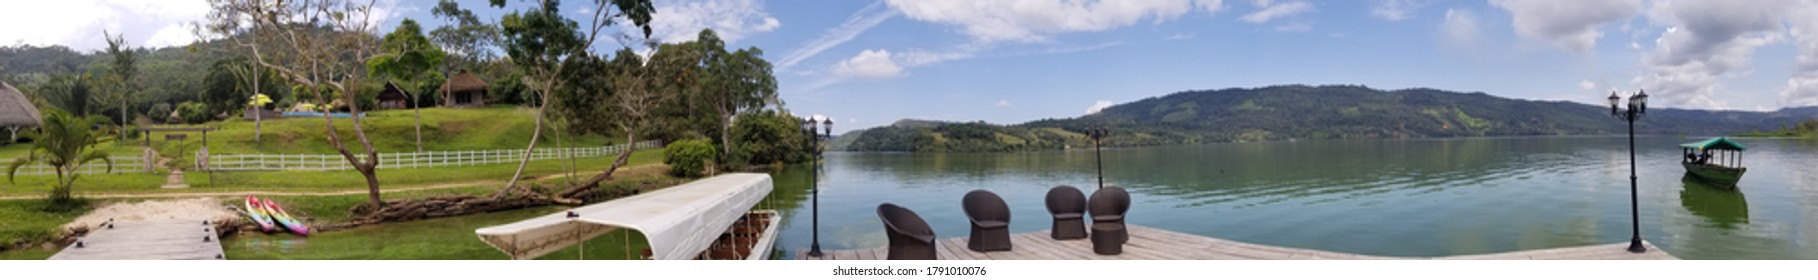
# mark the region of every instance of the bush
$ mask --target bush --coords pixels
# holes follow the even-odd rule
[[[731,130],[734,152],[724,161],[744,163],[755,165],[779,163],[793,163],[806,161],[809,157],[808,136],[802,130],[798,119],[776,111],[761,111],[742,114],[737,117]]]
[[[151,119],[161,122],[167,119],[173,109],[169,103],[159,103],[152,105],[146,114]]]
[[[212,115],[205,103],[190,101],[181,103],[177,106],[176,110],[185,123],[194,124],[204,123],[210,120]]]
[[[670,171],[672,175],[683,177],[694,177],[702,175],[707,169],[708,162],[716,156],[715,148],[706,141],[698,140],[684,140],[674,142],[666,146],[664,150],[664,162],[670,166]]]

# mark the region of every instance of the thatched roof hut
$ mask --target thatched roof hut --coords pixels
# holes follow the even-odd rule
[[[18,130],[27,127],[35,127],[43,125],[40,112],[24,94],[9,84],[0,80],[0,128],[4,129],[8,136],[5,140],[9,143],[16,139]]]
[[[35,127],[41,125],[41,116],[40,112],[23,93],[9,84],[0,81],[0,127]]]
[[[485,100],[488,88],[486,82],[465,70],[463,70],[452,76],[438,91],[442,96],[446,107],[476,107],[485,105]]]

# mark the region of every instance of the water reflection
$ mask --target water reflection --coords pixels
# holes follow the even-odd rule
[[[1105,182],[1132,190],[1131,223],[1176,231],[1261,244],[1389,256],[1441,256],[1626,242],[1630,235],[1630,151],[1627,137],[1537,137],[1418,140],[1347,140],[1225,144],[1109,149],[1103,153]],[[1635,143],[1642,237],[1679,257],[1693,259],[1744,258],[1818,258],[1818,215],[1818,170],[1818,141],[1789,139],[1735,139],[1749,146],[1752,174],[1739,182],[1749,195],[1685,181],[1678,144],[1687,140],[1680,137],[1641,137]],[[1088,190],[1095,185],[1095,163],[1091,150],[991,154],[829,153],[820,185],[820,245],[829,250],[879,247],[886,241],[873,209],[880,203],[893,202],[918,212],[941,237],[963,236],[968,228],[958,202],[966,191],[985,188],[1004,197],[1016,217],[1045,217],[1041,197],[1054,185],[1074,185]],[[781,194],[772,196],[788,215],[778,245],[786,257],[809,246],[811,235],[807,166],[793,166],[773,171]],[[1011,232],[1036,231],[1049,226],[1038,218],[1012,221]]]
[[[1682,179],[1683,187],[1680,193],[1681,205],[1693,214],[1702,217],[1711,225],[1725,229],[1737,229],[1738,224],[1748,224],[1749,211],[1747,202],[1739,187],[1735,189],[1729,189],[1715,186],[1688,172]]]

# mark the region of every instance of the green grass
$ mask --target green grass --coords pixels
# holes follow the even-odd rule
[[[535,127],[533,110],[509,106],[470,109],[426,108],[422,110],[424,151],[436,151],[506,149],[521,149],[527,144]],[[322,118],[303,117],[265,120],[261,128],[262,142],[254,142],[254,122],[236,119],[206,124],[217,129],[208,133],[208,147],[213,154],[334,154],[334,149],[327,136]],[[367,113],[362,126],[375,147],[380,153],[416,152],[415,114],[410,110],[386,110]],[[353,131],[351,119],[337,118],[334,123],[339,135],[350,152],[362,150]],[[590,135],[579,137],[564,137],[563,143],[591,143],[596,145],[609,142],[606,137]],[[152,136],[160,152],[168,154],[177,151],[177,142],[162,141],[163,137],[162,133]],[[186,152],[193,152],[199,147],[200,133],[188,132],[190,138],[183,142]],[[554,146],[553,132],[546,123],[545,140],[541,145]]]
[[[254,191],[282,191],[289,192],[366,190],[365,178],[354,170],[337,171],[255,171],[217,172],[213,174],[198,172],[185,173],[185,182],[192,188],[184,189],[160,189],[167,179],[164,174],[104,174],[84,175],[75,182],[74,190],[77,196],[101,194]],[[381,169],[377,171],[382,187],[413,187],[439,184],[484,181],[497,181],[501,183],[509,179],[517,167],[515,163],[426,168]],[[15,183],[0,183],[0,195],[30,195],[47,194],[56,176],[19,176]],[[538,176],[560,174],[567,172],[567,160],[542,160],[532,162],[526,167],[525,176]],[[596,173],[611,165],[613,157],[577,158],[575,175],[585,177]],[[660,164],[661,150],[641,150],[633,153],[629,161],[630,166]]]
[[[0,202],[0,243],[8,245],[21,241],[33,243],[51,240],[60,236],[62,232],[61,226],[73,220],[90,209],[86,207],[64,211],[48,210],[48,202],[41,200],[9,200]]]
[[[282,234],[243,234],[222,240],[228,259],[268,259],[309,260],[333,259],[350,260],[488,260],[508,259],[506,255],[479,240],[473,231],[479,228],[504,224],[566,210],[568,207],[548,206],[483,214],[386,224],[339,231],[324,232],[305,238]],[[627,251],[635,254],[646,247],[643,235],[628,231],[615,231],[585,243],[586,259],[624,259]],[[545,256],[541,259],[578,259],[579,248],[568,248]],[[631,244],[630,250],[625,249],[627,243]]]

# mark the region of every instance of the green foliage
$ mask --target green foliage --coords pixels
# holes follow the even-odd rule
[[[167,119],[170,114],[174,109],[170,103],[158,103],[151,106],[148,110],[146,114],[147,117],[157,122],[161,122]]]
[[[199,124],[207,122],[211,120],[213,115],[207,104],[200,102],[189,101],[191,102],[184,102],[178,105],[175,110],[182,119],[184,123],[191,124]]]
[[[411,93],[416,94],[433,91],[427,84],[440,81],[441,74],[434,70],[442,64],[446,55],[442,49],[431,43],[429,39],[423,36],[421,28],[414,20],[408,18],[403,20],[395,30],[385,36],[381,45],[381,54],[366,62],[369,75],[402,82]]]
[[[673,142],[666,146],[664,150],[664,163],[669,165],[671,174],[680,177],[697,177],[703,175],[707,170],[707,166],[716,156],[716,149],[706,141],[700,140],[682,140]]]
[[[793,163],[807,161],[810,152],[807,147],[808,137],[801,127],[798,119],[776,111],[765,110],[743,114],[737,117],[732,130],[732,140],[735,145],[731,155],[727,155],[722,161],[733,165],[751,164]]]
[[[72,183],[80,176],[74,172],[84,165],[97,160],[105,162],[110,173],[113,167],[106,151],[91,149],[104,135],[93,128],[101,121],[98,117],[83,118],[58,110],[53,109],[44,112],[42,128],[27,135],[34,140],[31,144],[32,151],[26,157],[18,158],[7,167],[9,181],[16,180],[17,170],[31,163],[41,163],[51,166],[55,171],[58,180],[49,197],[52,204],[66,204],[74,201],[71,190]]]
[[[90,82],[90,76],[83,74],[77,75],[60,74],[52,76],[48,82],[40,89],[44,98],[50,105],[75,115],[85,116],[93,112],[94,107],[91,103],[92,97],[92,88]]]
[[[483,61],[493,60],[497,56],[491,49],[499,41],[500,31],[498,26],[483,22],[469,10],[461,8],[457,2],[450,0],[441,0],[436,7],[431,10],[436,17],[447,19],[449,23],[430,31],[430,37],[438,45],[460,56],[451,60],[451,69],[470,69]]]
[[[40,200],[0,200],[0,220],[0,245],[9,246],[16,244],[30,244],[54,240],[62,235],[62,225],[71,222],[85,212],[89,205],[79,200],[75,200],[65,203],[52,203]]]

